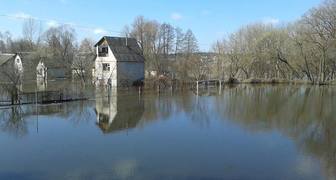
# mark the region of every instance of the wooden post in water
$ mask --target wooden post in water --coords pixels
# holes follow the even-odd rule
[[[199,92],[199,81],[196,81],[197,85],[196,84],[197,94],[198,96]]]
[[[158,84],[157,87],[157,93],[160,94],[160,84]]]
[[[37,89],[35,89],[35,103],[37,108],[37,99],[38,101],[37,93]]]
[[[219,81],[219,95],[221,95],[222,85],[222,81],[220,79]]]
[[[37,124],[36,131],[37,129],[37,134],[39,129],[38,127],[39,123],[38,115],[39,117],[38,107],[38,103],[37,105],[38,101],[38,96],[37,89],[35,89],[35,97],[36,111]]]
[[[140,104],[141,100],[141,86],[139,86],[138,89],[138,104]]]
[[[208,94],[209,92],[209,83],[210,83],[209,79],[207,80],[206,81],[205,87],[207,91]]]

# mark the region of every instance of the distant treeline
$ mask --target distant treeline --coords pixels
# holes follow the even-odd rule
[[[311,9],[297,21],[287,24],[274,24],[256,23],[245,26],[226,38],[216,41],[213,45],[210,53],[200,53],[197,39],[191,30],[183,30],[168,23],[161,23],[155,20],[147,19],[141,16],[137,17],[132,24],[125,26],[120,35],[136,38],[141,46],[146,60],[145,65],[146,71],[158,79],[163,77],[180,80],[182,82],[189,82],[195,80],[218,79],[222,80],[235,79],[243,80],[258,79],[306,80],[316,84],[331,82],[335,80],[336,74],[336,0],[327,0],[317,7]],[[37,61],[43,59],[56,66],[60,64],[70,70],[74,70],[83,82],[90,78],[95,52],[93,46],[96,41],[86,38],[79,42],[77,40],[75,30],[68,25],[53,27],[43,31],[40,24],[33,19],[26,19],[23,25],[23,34],[22,38],[14,40],[9,32],[0,32],[0,52],[31,52],[27,62],[35,62],[31,67],[34,68]]]
[[[251,78],[261,78],[270,79],[277,78],[291,80],[295,79],[308,80],[313,83],[326,83],[334,80],[336,76],[336,0],[329,0],[324,2],[319,6],[310,10],[297,21],[286,25],[256,24],[252,24],[244,27],[232,34],[227,38],[217,41],[213,46],[213,50],[218,54],[217,69],[218,77],[228,76],[234,78],[250,79]]]
[[[153,20],[148,20],[142,17],[138,17],[130,27],[126,25],[124,33],[136,38],[140,41],[143,48],[146,59],[146,64],[147,70],[152,70],[159,74],[166,74],[183,81],[213,79],[219,79],[223,80],[234,79],[238,79],[243,81],[257,79],[272,80],[302,80],[316,84],[322,84],[334,81],[336,74],[336,0],[327,0],[317,7],[311,9],[295,22],[284,24],[277,24],[255,23],[243,27],[228,37],[214,43],[210,53],[206,54],[199,53],[197,40],[191,30],[184,33],[181,29],[166,23],[161,24]]]

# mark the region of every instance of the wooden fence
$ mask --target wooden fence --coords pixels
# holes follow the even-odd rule
[[[56,91],[45,91],[27,92],[23,92],[19,93],[19,99],[20,99],[19,103],[13,104],[11,102],[10,95],[6,94],[2,95],[0,98],[0,106],[16,105],[25,104],[45,104],[58,103],[72,101],[85,100],[89,98],[83,93],[79,92],[75,92],[67,90],[58,90]]]

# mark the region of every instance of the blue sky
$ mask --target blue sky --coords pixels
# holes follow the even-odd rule
[[[149,19],[154,19],[160,22],[167,22],[185,29],[191,28],[197,37],[202,50],[207,50],[216,39],[223,37],[237,30],[241,26],[256,22],[260,22],[278,24],[294,21],[301,17],[309,9],[321,3],[321,0],[94,0],[0,0],[0,31],[11,31],[15,38],[21,36],[22,18],[32,17],[43,20],[44,30],[51,26],[56,26],[61,23],[75,24],[75,28],[79,39],[85,37],[89,37],[96,40],[103,35],[112,35],[117,36],[126,24],[131,24],[136,16],[142,15]]]

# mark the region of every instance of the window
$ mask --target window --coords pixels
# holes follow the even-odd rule
[[[103,47],[99,47],[99,52],[98,52],[100,57],[107,57],[108,53],[108,47],[104,46]]]
[[[103,71],[110,71],[110,64],[108,63],[103,63]]]
[[[102,47],[102,51],[100,52],[105,53],[107,54],[108,52],[108,47]]]

